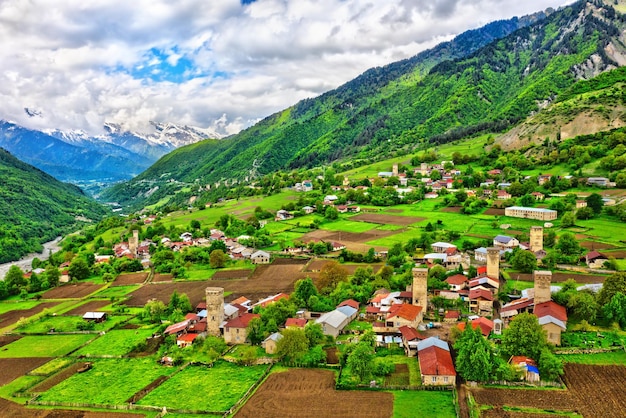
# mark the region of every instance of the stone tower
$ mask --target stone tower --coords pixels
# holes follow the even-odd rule
[[[538,251],[543,250],[543,227],[539,226],[531,226],[530,233],[530,251],[534,253]]]
[[[393,164],[392,169],[393,176],[398,176],[399,172],[398,164]]]
[[[224,319],[224,289],[217,287],[207,287],[206,292],[207,325],[207,334],[215,336],[220,336],[220,326]]]
[[[137,251],[139,244],[139,231],[137,230],[133,230],[132,232],[133,234],[128,243],[129,250],[133,256],[134,257],[138,256],[137,255]]]
[[[427,292],[428,268],[413,268],[412,271],[413,276],[412,291],[412,305],[422,306],[424,312],[427,307]]]
[[[538,304],[552,300],[551,299],[551,291],[550,291],[552,272],[550,271],[533,271],[534,285],[534,302],[535,306]]]
[[[493,247],[489,247],[487,250],[487,276],[494,279],[499,280],[499,270],[500,252],[498,248]]]

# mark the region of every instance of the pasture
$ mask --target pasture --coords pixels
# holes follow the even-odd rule
[[[95,337],[94,335],[86,334],[77,334],[73,335],[57,335],[35,336],[25,336],[3,347],[0,353],[0,358],[15,358],[38,357],[57,357],[66,355]]]
[[[150,337],[155,330],[155,327],[141,329],[132,329],[112,330],[99,337],[87,345],[77,351],[72,355],[89,357],[106,356],[123,356],[127,354],[140,344],[145,343],[146,338]]]

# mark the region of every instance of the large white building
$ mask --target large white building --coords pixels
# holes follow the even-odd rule
[[[513,206],[505,208],[505,216],[540,220],[544,221],[548,221],[557,219],[558,211],[542,208],[523,207],[517,206]]]

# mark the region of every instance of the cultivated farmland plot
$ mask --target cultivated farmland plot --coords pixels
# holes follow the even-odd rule
[[[151,336],[156,328],[150,328],[146,329],[134,329],[112,330],[99,337],[86,346],[73,353],[73,355],[90,357],[105,356],[122,356],[127,354],[140,343],[145,342],[147,337]]]
[[[77,284],[65,284],[61,286],[49,290],[42,295],[43,299],[56,299],[77,298],[82,298],[91,294],[95,292],[104,287],[103,285],[97,285],[90,283],[79,283]]]
[[[4,385],[25,374],[41,366],[51,360],[51,358],[40,357],[38,358],[3,359],[0,359],[0,386]]]
[[[57,335],[35,336],[26,336],[3,347],[0,353],[0,358],[16,358],[39,357],[56,357],[65,355],[81,346],[94,338],[94,335],[86,334],[77,334],[75,335]]]

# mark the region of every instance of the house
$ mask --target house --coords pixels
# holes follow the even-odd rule
[[[107,314],[104,312],[87,312],[83,315],[83,319],[87,321],[92,321],[97,323],[104,322],[107,318]]]
[[[198,336],[198,334],[194,333],[187,333],[185,334],[179,335],[176,340],[176,343],[179,348],[185,348],[192,345],[195,340]]]
[[[271,296],[268,297],[261,300],[252,306],[258,306],[265,307],[270,304],[276,302],[281,299],[288,299],[289,295],[285,293],[278,293],[278,294]]]
[[[400,327],[405,325],[410,327],[417,328],[422,321],[423,317],[423,308],[420,306],[409,304],[400,304],[398,308],[392,310],[388,315],[385,322],[385,325],[388,330],[397,331]]]
[[[438,196],[438,194],[434,192],[429,192],[424,195],[425,200],[426,199],[436,199]]]
[[[277,351],[277,344],[279,340],[283,337],[279,332],[275,332],[269,336],[262,342],[262,346],[265,350],[267,354],[275,354]]]
[[[418,343],[417,350],[421,377],[423,385],[455,385],[456,381],[456,373],[450,352],[448,343],[432,336]]]
[[[557,219],[558,211],[542,208],[536,208],[526,207],[513,206],[505,208],[505,216],[523,218],[539,220],[544,221],[548,221]]]
[[[446,253],[448,249],[453,249],[456,251],[457,247],[454,245],[449,243],[443,242],[436,242],[431,245],[431,247],[434,253]]]
[[[302,184],[302,188],[304,192],[312,191],[313,189],[313,184],[311,180],[303,180]]]
[[[576,204],[576,209],[587,207],[587,201],[585,200],[576,200],[575,206]]]
[[[587,180],[587,185],[603,187],[607,187],[608,186],[610,182],[608,178],[600,177],[589,177]]]
[[[522,375],[522,379],[530,383],[540,382],[539,370],[535,361],[525,356],[512,356],[509,362],[509,364],[513,365]]]
[[[538,183],[539,185],[543,185],[550,181],[550,180],[552,177],[552,175],[548,174],[546,175],[539,175],[538,178]]]
[[[315,208],[310,206],[304,206],[302,209],[303,212],[308,215],[309,214],[313,213],[315,210]]]
[[[293,219],[294,215],[289,212],[281,209],[277,211],[275,217],[275,221],[281,221]]]
[[[344,306],[344,307],[336,309],[330,312],[325,313],[318,318],[317,318],[315,322],[321,324],[324,335],[330,335],[336,338],[341,332],[351,321],[350,317],[357,314],[358,311],[348,306]]]
[[[247,328],[251,320],[255,318],[260,318],[260,315],[256,314],[246,313],[242,315],[230,320],[224,324],[224,339],[227,344],[240,344],[244,343],[247,339]]]
[[[444,316],[444,320],[442,320],[446,323],[454,323],[458,321],[460,317],[460,312],[457,310],[451,310],[447,312],[446,312]]]
[[[177,336],[181,335],[186,332],[188,325],[189,327],[189,320],[185,320],[171,325],[166,328],[164,332],[165,335],[177,335]]]
[[[534,200],[540,201],[544,199],[545,197],[545,195],[543,193],[539,192],[532,192],[531,195],[532,196],[536,199]]]
[[[458,291],[466,288],[468,283],[468,279],[465,275],[461,274],[457,274],[447,278],[445,281],[450,286],[450,290],[454,291]]]
[[[359,302],[356,301],[352,299],[348,299],[340,303],[337,307],[338,308],[344,306],[349,306],[357,310],[358,310],[360,306]]]
[[[348,211],[348,206],[346,205],[338,205],[335,207],[339,213],[347,213]]]
[[[534,315],[537,316],[539,323],[546,332],[548,342],[557,346],[561,344],[561,333],[565,332],[567,323],[567,315],[566,308],[557,304],[553,301],[547,301],[534,306]]]
[[[409,357],[415,356],[417,353],[417,349],[418,343],[426,338],[415,328],[408,326],[400,326],[399,330],[402,336],[402,343],[405,349],[406,355]]]
[[[581,257],[581,261],[585,262],[589,268],[599,269],[604,267],[604,265],[608,260],[607,256],[594,250],[589,252],[585,256]]]
[[[480,315],[492,315],[494,295],[490,291],[483,289],[471,289],[469,294],[470,304],[470,311],[474,312]]]
[[[306,326],[307,320],[304,318],[288,318],[285,323],[285,327],[294,327],[303,328]]]
[[[494,322],[484,317],[480,317],[471,321],[471,325],[473,329],[480,328],[482,334],[486,337],[491,333],[494,328]],[[458,329],[464,330],[466,326],[466,323],[462,323],[458,325]]]
[[[333,242],[331,243],[332,249],[332,251],[340,251],[346,248],[346,245],[339,242]]]
[[[259,250],[251,254],[250,258],[253,264],[269,264],[270,262],[270,254],[264,251],[260,250]]]
[[[493,239],[493,243],[494,247],[501,249],[512,249],[519,246],[519,242],[520,241],[515,238],[508,236],[502,235],[498,235]]]

